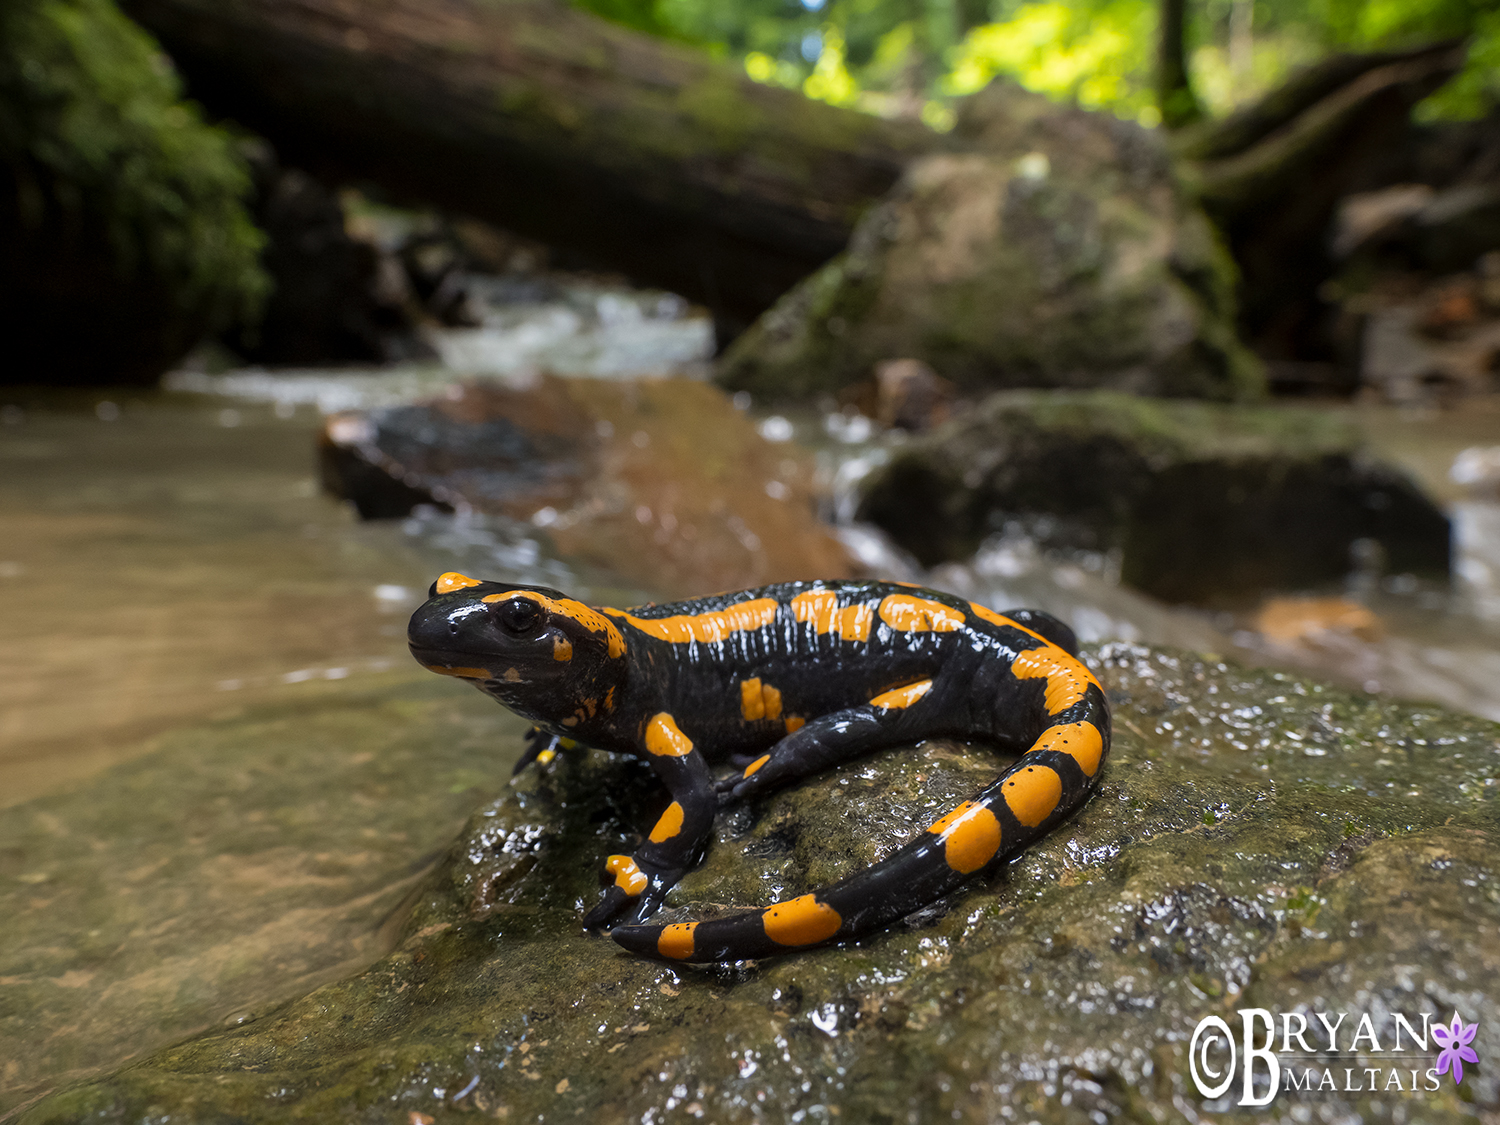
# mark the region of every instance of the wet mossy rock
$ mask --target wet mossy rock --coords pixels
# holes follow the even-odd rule
[[[1489,997],[1500,948],[1500,727],[1485,721],[1353,695],[1281,674],[1238,670],[1207,659],[1116,643],[1087,653],[1114,701],[1116,744],[1100,793],[1079,814],[1000,872],[890,931],[851,945],[711,971],[637,960],[578,930],[580,911],[596,896],[600,857],[624,847],[663,799],[643,764],[597,754],[566,757],[476,813],[415,907],[396,950],[365,972],[244,1022],[175,1045],[111,1076],[55,1095],[19,1116],[24,1124],[155,1121],[436,1123],[477,1119],[672,1123],[1001,1121],[1017,1110],[1038,1122],[1170,1121],[1212,1111],[1215,1120],[1264,1120],[1263,1112],[1204,1102],[1188,1079],[1187,1044],[1199,1020],[1245,1007],[1370,1014],[1387,1050],[1392,1017],[1478,1020],[1479,1067],[1431,1092],[1346,1086],[1342,1070],[1381,1063],[1340,1056],[1337,1092],[1279,1094],[1276,1119],[1381,1119],[1457,1122],[1500,1110],[1500,1014]],[[991,754],[941,742],[882,754],[747,807],[724,811],[706,863],[672,894],[680,918],[797,892],[880,857],[996,769]]]
[[[1386,570],[1446,580],[1450,564],[1450,526],[1445,514],[1401,471],[1365,456],[1355,426],[1326,412],[1279,406],[1248,406],[1146,398],[1114,392],[1012,392],[993,395],[968,414],[908,444],[864,482],[859,516],[880,526],[925,564],[970,557],[983,540],[1015,521],[1052,547],[1121,551],[1121,579],[1142,591],[1172,602],[1225,603],[1268,589],[1304,589],[1340,579],[1356,567],[1353,553],[1378,554]]]
[[[0,368],[0,383],[100,384],[152,382],[211,329],[254,311],[266,285],[256,260],[262,241],[242,203],[250,188],[248,173],[228,134],[204,123],[195,107],[183,101],[172,67],[153,41],[106,0],[9,0],[0,7],[0,333],[6,341],[7,360]]]
[[[896,357],[925,360],[941,375],[970,390],[1029,386],[1110,387],[1143,393],[1223,399],[1254,397],[1263,389],[1259,365],[1234,337],[1234,267],[1203,213],[1178,182],[1166,150],[1152,133],[1109,116],[1061,107],[999,81],[968,101],[955,133],[971,151],[931,155],[915,161],[892,193],[859,222],[847,250],[788,294],[729,349],[718,367],[722,384],[778,400],[827,392],[870,377],[875,362]]]

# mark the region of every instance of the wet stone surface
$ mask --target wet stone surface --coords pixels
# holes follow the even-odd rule
[[[624,846],[662,803],[643,765],[594,753],[564,757],[477,812],[424,889],[393,952],[368,970],[230,1028],[210,1032],[34,1106],[21,1121],[289,1121],[421,1122],[476,1119],[638,1121],[1158,1121],[1194,1119],[1461,1121],[1500,1110],[1500,1083],[1490,1062],[1466,1069],[1463,1087],[1357,1092],[1366,1058],[1334,1058],[1339,1091],[1281,1093],[1267,1112],[1203,1101],[1188,1079],[1187,1044],[1199,1019],[1254,1005],[1280,1011],[1368,1013],[1383,1036],[1392,1012],[1479,1021],[1479,1059],[1500,1053],[1500,1019],[1485,993],[1500,968],[1499,727],[1429,707],[1396,706],[1282,674],[1246,671],[1196,657],[1116,643],[1088,653],[1115,705],[1116,746],[1101,790],[1076,818],[999,872],[894,929],[849,946],[704,971],[637,960],[578,930],[603,856]],[[837,877],[883,854],[995,770],[989,752],[944,743],[884,753],[746,808],[724,810],[707,862],[673,893],[672,912],[695,918]]]
[[[752,420],[719,389],[688,379],[602,380],[541,377],[525,388],[456,383],[437,398],[413,405],[342,414],[330,419],[319,448],[325,489],[352,500],[365,518],[401,516],[428,501],[528,520],[568,564],[599,568],[673,598],[807,577],[851,577],[859,568],[818,517],[814,461],[795,446],[763,439]]]
[[[1356,428],[1335,414],[1283,406],[1245,406],[1143,398],[1109,391],[1054,393],[1016,391],[993,394],[971,412],[907,444],[863,482],[859,516],[880,526],[924,564],[967,558],[989,536],[1017,523],[1051,546],[1120,552],[1122,581],[1165,602],[1232,603],[1250,591],[1306,588],[1343,579],[1362,551],[1391,571],[1446,579],[1452,560],[1447,516],[1404,473],[1365,452]]]
[[[152,750],[68,791],[16,806],[0,824],[0,1118],[60,1083],[90,1075],[207,1027],[221,1026],[366,966],[393,946],[406,912],[401,909],[475,803],[500,791],[525,724],[474,693],[458,693],[415,668],[363,680],[298,684],[295,697],[220,714],[160,737]]]

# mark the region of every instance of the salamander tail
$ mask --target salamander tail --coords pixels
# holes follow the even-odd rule
[[[932,824],[926,831],[886,859],[828,887],[761,909],[701,922],[616,927],[610,935],[631,952],[674,961],[711,962],[758,958],[851,938],[877,930],[955,890],[972,875],[995,864],[1042,835],[1082,805],[1096,783],[1107,746],[1106,737],[1091,721],[1052,727],[994,783]]]

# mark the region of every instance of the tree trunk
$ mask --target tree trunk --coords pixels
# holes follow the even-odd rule
[[[1325,99],[1350,86],[1370,72],[1397,63],[1435,63],[1442,74],[1456,56],[1457,42],[1448,41],[1405,51],[1333,54],[1292,74],[1283,84],[1222,118],[1204,121],[1172,138],[1174,152],[1181,157],[1202,161],[1223,159],[1240,155]]]
[[[731,331],[764,310],[797,281],[841,249],[860,212],[889,188],[910,156],[944,146],[943,138],[914,123],[887,121],[807,100],[796,92],[760,85],[700,52],[638,34],[549,0],[127,0],[125,9],[159,38],[203,105],[269,137],[287,162],[342,181],[373,180],[400,198],[479,217],[707,304]]]
[[[1244,337],[1266,358],[1316,358],[1327,310],[1316,293],[1334,269],[1328,233],[1340,199],[1351,192],[1372,189],[1401,180],[1408,149],[1411,108],[1463,68],[1464,46],[1450,42],[1403,53],[1332,57],[1301,73],[1257,103],[1222,120],[1184,131],[1175,139],[1174,150],[1188,161],[1202,203],[1223,231],[1241,271],[1240,316]]]
[[[1178,129],[1199,120],[1202,112],[1191,87],[1186,54],[1185,36],[1187,15],[1187,0],[1159,0],[1158,51],[1156,81],[1158,107],[1162,116],[1162,124],[1169,129]]]

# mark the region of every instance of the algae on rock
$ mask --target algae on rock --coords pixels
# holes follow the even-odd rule
[[[266,285],[256,260],[262,240],[242,204],[250,189],[248,173],[227,132],[204,123],[196,107],[184,101],[171,65],[150,38],[107,0],[13,0],[0,7],[0,195],[0,323],[11,355],[0,382],[74,383],[150,381],[210,330],[254,309]]]
[[[1260,366],[1235,337],[1234,266],[1201,209],[1178,181],[1166,148],[1151,133],[1103,114],[1060,107],[999,81],[967,102],[955,133],[970,151],[929,155],[913,162],[896,188],[859,222],[847,250],[795,288],[729,348],[720,365],[720,382],[774,399],[832,391],[869,377],[876,361],[918,358],[963,388],[978,390],[1022,386],[1110,387],[1142,393],[1222,399],[1250,398],[1262,392]]]
[[[1086,653],[1114,702],[1116,745],[1099,793],[1077,816],[998,871],[896,927],[858,942],[745,965],[705,969],[641,961],[578,929],[603,854],[621,848],[661,796],[645,764],[595,753],[566,756],[476,814],[424,891],[395,952],[367,971],[243,1023],[182,1042],[112,1076],[56,1095],[21,1115],[25,1125],[93,1120],[441,1122],[473,1119],[689,1122],[1001,1120],[1018,1106],[1036,1122],[1165,1121],[1210,1111],[1216,1120],[1265,1120],[1263,1112],[1203,1101],[1188,1078],[1187,1043],[1203,1016],[1234,1018],[1235,1008],[1368,1013],[1385,1037],[1392,1017],[1478,1020],[1480,1059],[1500,1054],[1500,1012],[1485,992],[1500,969],[1500,726],[1432,708],[1395,705],[1281,673],[1244,671],[1207,658],[1117,643]],[[748,806],[724,811],[707,862],[672,893],[673,916],[696,917],[797,892],[879,858],[997,769],[990,752],[936,742],[881,753]],[[1456,1088],[1371,1090],[1358,1067],[1385,1064],[1350,1052],[1348,1035],[1324,1065],[1338,1068],[1336,1091],[1278,1093],[1276,1119],[1371,1119],[1398,1097],[1410,1118],[1445,1124],[1500,1109],[1500,1080],[1483,1065]]]

